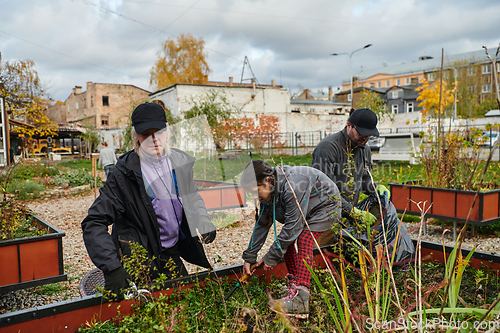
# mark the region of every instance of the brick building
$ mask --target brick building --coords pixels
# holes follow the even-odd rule
[[[86,91],[82,91],[82,86],[75,86],[72,92],[65,102],[50,106],[45,113],[53,122],[60,124],[80,123],[86,126],[90,126],[101,129],[120,127],[126,125],[129,116],[133,106],[148,100],[149,91],[140,88],[133,85],[119,84],[111,84],[87,82]]]

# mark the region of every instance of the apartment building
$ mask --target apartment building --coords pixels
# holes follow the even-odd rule
[[[429,81],[434,81],[439,79],[441,64],[441,57],[437,57],[423,56],[417,61],[392,65],[385,63],[382,67],[373,69],[362,70],[354,75],[353,80],[354,91],[359,87],[363,87],[375,89],[388,88],[395,86],[413,86],[421,83],[423,78]],[[443,75],[443,79],[451,83],[455,81],[467,81],[469,90],[473,93],[477,94],[478,102],[483,102],[494,89],[498,89],[495,85],[493,77],[493,70],[491,62],[487,57],[484,49],[476,51],[444,56],[443,65],[444,70]],[[343,80],[342,86],[342,92],[350,91],[350,79]],[[496,71],[500,73],[500,65],[498,62]],[[496,47],[489,52],[494,54]]]

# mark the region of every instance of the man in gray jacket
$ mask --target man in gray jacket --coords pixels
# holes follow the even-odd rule
[[[374,188],[368,171],[372,169],[371,151],[367,143],[370,137],[380,135],[376,127],[378,122],[377,115],[372,111],[366,108],[356,110],[350,115],[345,128],[341,131],[328,136],[321,141],[313,151],[312,167],[320,170],[333,180],[339,189],[342,196],[342,217],[350,217],[363,220],[372,223],[377,221],[376,217],[372,214],[368,212],[362,212],[354,207],[359,201],[359,192],[361,191],[366,194],[374,193],[375,190],[390,197],[390,193],[385,186],[376,183]]]

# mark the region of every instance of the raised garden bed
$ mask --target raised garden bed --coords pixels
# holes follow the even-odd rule
[[[66,274],[64,273],[63,260],[62,237],[64,237],[65,233],[38,217],[33,215],[36,224],[39,228],[48,230],[49,233],[39,236],[0,241],[0,294],[6,292],[68,280]]]
[[[62,302],[37,308],[0,315],[0,332],[28,332],[32,331],[41,332],[76,332],[78,328],[86,323],[94,323],[100,321],[105,321],[116,317],[119,311],[122,315],[131,314],[133,301],[128,300],[117,303],[104,304],[105,300],[98,296],[89,296],[80,299]],[[180,289],[201,288],[206,279],[223,278],[233,281],[242,269],[242,265],[238,265],[210,272],[203,272],[175,281],[187,283],[179,288],[173,288],[160,292],[164,294],[172,294]],[[492,255],[475,251],[471,265],[484,269],[486,264],[490,268],[492,273],[496,274],[500,269],[500,256]],[[443,245],[428,242],[422,242],[422,257],[424,261],[443,261]],[[271,271],[266,272],[261,268],[256,271],[256,275],[261,276],[268,283],[277,278],[284,278],[286,273],[285,263],[281,263]],[[320,267],[324,266],[323,260],[316,249],[314,255],[315,264]],[[444,251],[448,253],[452,252],[452,247],[446,246]],[[212,312],[217,310],[210,308],[206,312]],[[463,255],[467,255],[468,251],[462,250]]]
[[[218,210],[234,208],[246,207],[245,192],[243,188],[239,184],[204,180],[195,180],[195,182],[199,187],[198,191],[205,203],[207,210],[211,211],[214,210]]]
[[[420,202],[427,201],[426,210],[431,205],[429,210],[426,214],[426,216],[454,222],[454,239],[456,239],[456,223],[465,223],[476,194],[476,191],[468,191],[427,187],[412,184],[419,183],[415,181],[404,184],[390,183],[391,193],[391,200],[398,212],[401,213],[405,212],[411,215],[420,215],[422,211],[416,206]],[[473,207],[469,221],[471,225],[483,226],[500,221],[500,190],[496,189],[495,190],[481,191]]]

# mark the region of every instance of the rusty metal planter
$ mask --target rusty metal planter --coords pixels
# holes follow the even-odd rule
[[[420,215],[421,213],[416,203],[420,202],[427,201],[427,208],[432,203],[430,210],[426,215],[432,217],[462,223],[466,221],[471,206],[474,200],[475,191],[468,191],[427,187],[415,185],[390,183],[391,199],[397,211],[401,213],[405,211],[409,214]],[[500,221],[500,190],[481,191],[473,207],[469,222],[472,225],[487,225],[495,222]]]
[[[0,294],[11,291],[47,284],[68,280],[64,272],[63,261],[62,238],[65,234],[60,230],[38,217],[34,216],[35,222],[39,227],[48,229],[50,233],[40,236],[31,237],[2,241],[0,243]]]
[[[235,208],[246,207],[245,192],[243,188],[239,184],[204,180],[195,180],[195,183],[202,188],[197,189],[204,201],[208,211]]]

